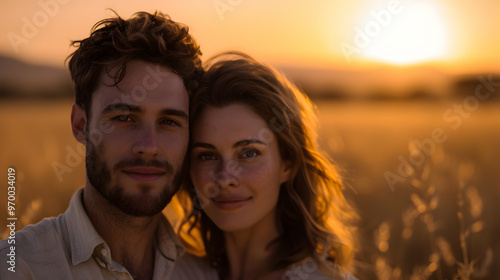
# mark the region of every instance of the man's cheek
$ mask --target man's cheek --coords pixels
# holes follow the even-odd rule
[[[184,156],[187,151],[189,140],[189,134],[187,133],[183,133],[183,134],[167,136],[162,138],[160,141],[160,145],[161,145],[163,149],[167,151],[167,154],[171,154],[176,153],[180,156],[184,157]]]

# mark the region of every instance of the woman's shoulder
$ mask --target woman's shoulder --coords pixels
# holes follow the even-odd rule
[[[342,271],[337,268],[326,266],[315,259],[311,257],[308,257],[303,260],[292,265],[285,271],[283,279],[292,280],[353,280],[357,280],[355,277],[348,273]]]
[[[210,266],[208,260],[204,257],[200,257],[190,254],[186,252],[182,257],[176,260],[174,268],[172,274],[172,279],[193,279],[216,280],[219,278],[217,273],[215,269]]]

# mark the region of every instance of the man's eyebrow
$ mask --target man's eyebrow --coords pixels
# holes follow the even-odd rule
[[[186,112],[181,110],[173,109],[164,109],[159,113],[162,115],[164,115],[177,116],[187,120],[189,118]]]
[[[102,110],[102,114],[114,113],[118,112],[122,112],[127,111],[125,112],[143,113],[144,111],[140,106],[123,103],[114,103],[109,105]],[[171,109],[164,109],[159,113],[162,115],[169,115],[178,116],[182,118],[187,120],[189,118],[188,117],[187,113],[181,110]]]
[[[102,114],[114,113],[119,112],[123,112],[125,111],[130,112],[141,113],[144,111],[139,106],[135,105],[128,104],[124,103],[114,103],[107,106],[102,110]]]

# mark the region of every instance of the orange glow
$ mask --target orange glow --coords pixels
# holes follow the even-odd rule
[[[72,52],[68,42],[89,36],[90,27],[99,20],[113,15],[107,8],[111,8],[126,18],[136,11],[149,11],[160,10],[170,15],[172,19],[186,24],[200,44],[205,58],[220,52],[232,49],[244,51],[267,63],[355,70],[378,63],[386,63],[396,65],[411,65],[425,63],[432,63],[447,71],[462,72],[495,70],[500,63],[500,38],[494,33],[500,23],[497,13],[500,9],[500,1],[479,0],[475,1],[431,0],[390,0],[334,1],[322,0],[307,2],[297,0],[283,1],[230,1],[226,0],[204,1],[191,0],[175,2],[150,0],[117,2],[112,0],[32,1],[23,0],[3,2],[0,14],[5,24],[0,26],[0,53],[32,62],[62,66],[65,57]],[[390,14],[390,20],[384,17],[384,12],[391,8],[398,12]],[[355,42],[363,43],[362,37],[368,36],[369,42],[361,46]],[[35,23],[35,30],[26,27],[27,22]],[[42,7],[42,3],[51,3],[57,6]],[[350,47],[351,55],[346,55],[346,46]],[[26,37],[23,31],[32,31]],[[370,34],[360,35],[359,31]]]

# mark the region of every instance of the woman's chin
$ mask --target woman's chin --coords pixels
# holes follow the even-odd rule
[[[214,218],[216,219],[211,218],[211,219],[219,229],[225,232],[234,232],[244,230],[251,227],[251,224],[245,219],[228,219]]]

